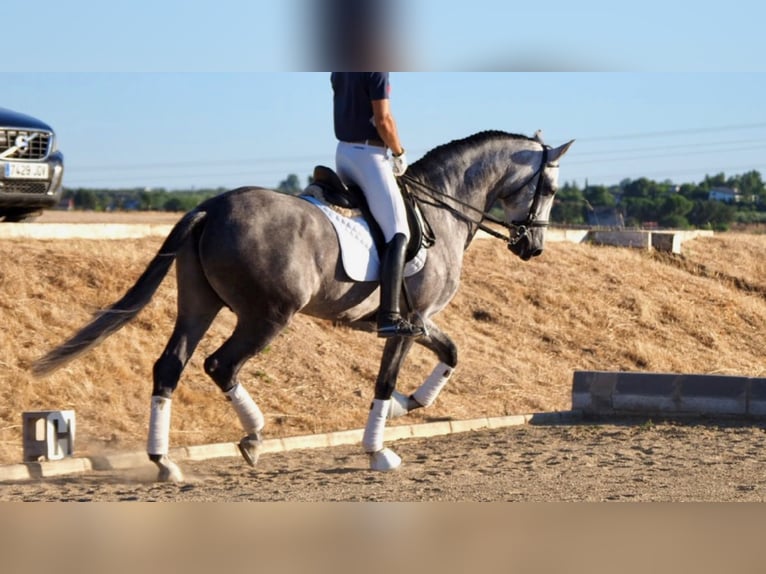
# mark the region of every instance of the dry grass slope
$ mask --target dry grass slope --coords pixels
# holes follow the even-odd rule
[[[763,376],[764,323],[766,319],[766,235],[726,234],[686,243],[683,256],[669,256],[618,248],[551,243],[542,257],[527,264],[514,258],[500,241],[476,241],[467,254],[461,291],[438,321],[459,345],[461,360],[458,372],[435,406],[408,418],[408,423],[449,417],[462,418],[569,409],[572,371],[578,369],[716,373]],[[21,461],[21,412],[39,409],[73,409],[77,412],[79,454],[143,448],[147,426],[152,366],[171,332],[175,309],[175,280],[171,273],[150,305],[130,325],[93,350],[47,378],[35,379],[27,372],[30,362],[81,327],[96,310],[116,300],[135,280],[161,243],[159,238],[141,240],[60,242],[9,240],[0,241],[0,311],[3,328],[0,351],[0,464]],[[252,391],[267,417],[266,436],[273,437],[362,427],[371,396],[381,344],[373,335],[358,333],[300,316],[264,354],[247,363],[240,380]],[[177,445],[238,440],[241,432],[233,413],[202,369],[202,359],[224,341],[234,322],[232,315],[222,313],[188,366],[175,397],[171,440]],[[430,372],[435,360],[428,352],[416,348],[406,364],[399,382],[400,391],[410,392]]]

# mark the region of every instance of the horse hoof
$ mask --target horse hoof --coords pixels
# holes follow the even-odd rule
[[[400,457],[391,450],[387,448],[381,450],[373,453],[368,453],[370,457],[370,469],[375,471],[386,472],[392,471],[398,469],[401,465],[402,461]]]
[[[245,460],[251,467],[255,466],[258,460],[260,452],[260,448],[262,443],[260,436],[256,435],[248,435],[241,439],[238,445],[239,450]]]
[[[167,482],[180,483],[184,482],[184,476],[177,464],[164,455],[160,460],[156,462],[157,466],[159,467],[158,480],[160,482]]]

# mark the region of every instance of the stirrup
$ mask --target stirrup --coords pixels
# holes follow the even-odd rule
[[[401,318],[378,327],[377,332],[378,337],[382,338],[399,337],[420,337],[426,334],[425,330],[421,327],[413,324],[405,319]]]

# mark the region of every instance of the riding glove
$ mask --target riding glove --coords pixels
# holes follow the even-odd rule
[[[394,175],[398,177],[402,175],[406,172],[408,165],[406,155],[404,149],[400,155],[392,155],[392,166]]]

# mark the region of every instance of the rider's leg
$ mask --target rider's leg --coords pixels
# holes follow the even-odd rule
[[[403,270],[405,262],[405,254],[408,239],[405,235],[398,233],[387,244],[383,257],[381,268],[380,286],[381,291],[380,300],[380,307],[377,320],[378,327],[377,331],[379,337],[405,336],[410,337],[423,335],[424,331],[420,326],[414,325],[402,317],[400,309],[401,288],[403,281]]]
[[[361,187],[373,215],[380,226],[386,242],[381,264],[381,306],[378,318],[378,332],[380,337],[403,336],[409,337],[424,335],[424,330],[420,327],[412,324],[401,316],[399,301],[401,294],[406,246],[409,239],[409,229],[404,201],[388,160],[385,148],[340,142],[338,146],[336,157],[336,166],[340,177],[347,181],[352,181]]]

